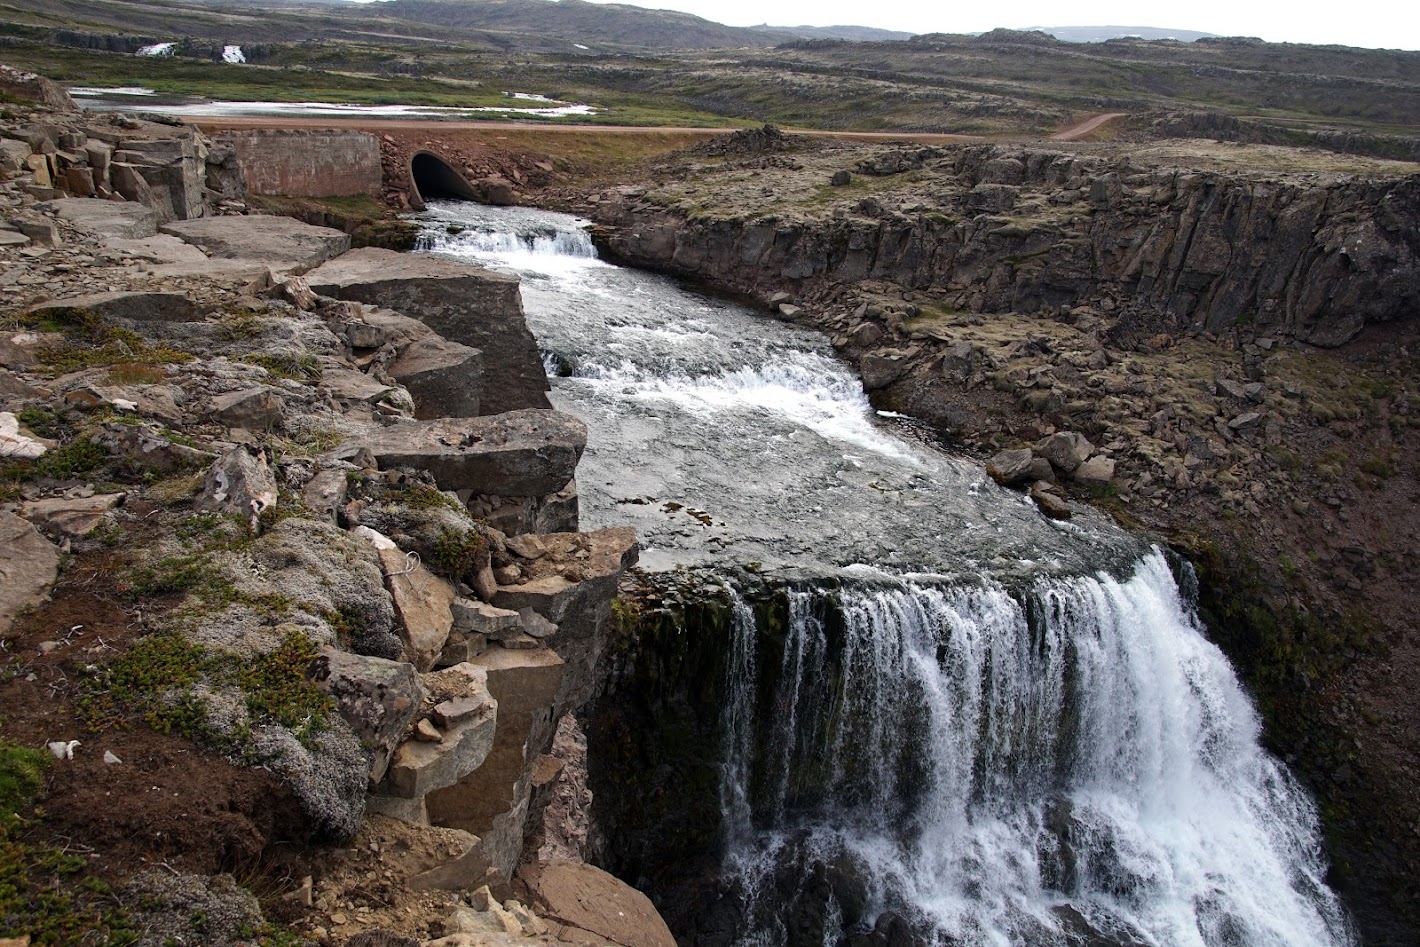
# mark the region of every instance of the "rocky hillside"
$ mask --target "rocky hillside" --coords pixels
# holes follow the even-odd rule
[[[546,406],[546,381],[513,280],[451,262],[350,246],[344,233],[251,213],[225,186],[233,165],[195,129],[25,106],[0,121],[0,273],[0,615],[0,847],[8,867],[0,905],[0,937],[31,944],[491,945],[553,942],[670,947],[664,923],[641,894],[581,861],[586,835],[585,745],[570,714],[591,697],[618,581],[638,553],[631,529],[578,533],[575,469],[587,436],[581,423]]]
[[[699,49],[773,45],[780,37],[746,28],[731,27],[688,14],[620,4],[594,3],[578,0],[392,0],[381,9],[389,16],[408,21],[462,29],[477,29],[558,39],[568,42],[591,43],[656,50]]]
[[[1420,927],[1415,911],[1420,801],[1410,775],[1420,720],[1404,684],[1420,671],[1420,634],[1412,609],[1420,524],[1415,505],[1416,296],[1420,281],[1420,182],[1411,165],[1201,142],[1122,149],[1093,146],[963,146],[936,148],[809,143],[767,128],[708,142],[661,163],[641,184],[597,192],[577,206],[595,217],[606,253],[754,297],[777,315],[820,328],[858,369],[877,406],[923,418],[947,441],[978,453],[996,478],[1027,490],[1048,515],[1068,518],[1072,504],[1095,503],[1189,555],[1199,572],[1203,614],[1260,702],[1272,747],[1296,766],[1320,800],[1332,847],[1335,875],[1369,943],[1411,943]]]

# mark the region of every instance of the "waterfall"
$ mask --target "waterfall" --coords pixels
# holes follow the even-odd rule
[[[597,261],[597,253],[586,230],[578,226],[562,226],[534,223],[512,228],[474,219],[463,225],[455,225],[441,230],[427,230],[418,238],[417,249],[464,257],[480,258],[487,263],[515,268],[528,264],[547,266],[553,257],[584,261]],[[430,202],[435,212],[448,206],[450,202]],[[539,258],[535,263],[527,258]]]
[[[677,933],[685,944],[752,947],[997,947],[1343,947],[1355,941],[1337,898],[1327,887],[1316,809],[1282,764],[1262,750],[1258,718],[1222,653],[1201,634],[1161,553],[1085,508],[1068,524],[1046,521],[1029,501],[990,482],[976,465],[943,455],[874,413],[859,383],[820,335],[598,260],[583,225],[564,214],[431,203],[421,248],[516,272],[559,407],[583,417],[591,434],[578,475],[583,527],[634,524],[648,571],[693,567],[723,578],[740,565],[789,576],[785,616],[765,620],[730,586],[728,637],[700,640],[718,670],[625,735],[646,742],[671,733],[657,772],[682,773],[663,757],[691,756],[697,797],[686,835],[715,850],[657,852],[655,865],[698,865],[689,878],[646,877],[652,896],[692,905]],[[659,658],[673,666],[688,646],[683,639]],[[601,803],[635,791],[620,782]],[[708,768],[698,749],[718,745]]]
[[[726,713],[723,807],[726,880],[744,897],[742,945],[837,944],[887,913],[945,943],[1067,945],[1087,931],[1104,943],[1252,947],[1349,944],[1353,940],[1336,897],[1326,888],[1316,812],[1286,771],[1260,748],[1258,720],[1226,660],[1190,618],[1162,554],[1152,552],[1124,580],[1107,576],[1041,579],[1017,598],[993,583],[955,588],[907,584],[793,591],[781,656],[770,665],[758,651],[763,634],[737,604]],[[804,917],[817,914],[816,925],[806,940]],[[827,896],[808,882],[827,877]]]

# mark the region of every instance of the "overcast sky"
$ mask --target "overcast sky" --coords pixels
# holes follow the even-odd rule
[[[731,25],[861,25],[913,32],[980,32],[996,27],[1091,25],[1151,26],[1232,35],[1256,36],[1272,41],[1420,50],[1420,0],[1355,0],[1325,3],[1301,0],[1286,3],[1251,0],[1199,0],[1178,6],[1109,0],[1084,0],[1071,4],[1042,0],[1015,0],[1009,3],[944,3],[937,0],[881,0],[870,4],[855,0],[617,0],[647,7],[679,10]]]

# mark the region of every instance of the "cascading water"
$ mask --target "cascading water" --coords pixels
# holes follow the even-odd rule
[[[720,864],[714,884],[734,919],[712,932],[680,930],[685,943],[761,945],[977,944],[986,945],[1341,945],[1353,942],[1344,914],[1327,886],[1314,808],[1284,768],[1260,748],[1258,720],[1226,661],[1195,624],[1163,557],[1094,514],[1061,525],[918,439],[910,425],[874,416],[859,386],[818,336],[682,290],[669,281],[603,264],[574,220],[560,215],[449,204],[429,209],[424,247],[521,274],[526,308],[555,379],[554,402],[587,421],[592,435],[579,475],[585,526],[636,524],[651,568],[694,566],[714,572],[728,588],[731,619],[718,712]],[[747,563],[787,584],[787,621],[771,630],[733,588],[733,567]]]

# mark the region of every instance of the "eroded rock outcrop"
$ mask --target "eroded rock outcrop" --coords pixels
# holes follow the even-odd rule
[[[633,189],[605,193],[596,206],[602,244],[617,256],[753,292],[879,279],[910,289],[945,289],[947,305],[975,312],[1032,312],[1107,296],[1147,310],[1160,327],[1224,330],[1243,324],[1327,347],[1352,339],[1364,325],[1403,318],[1420,302],[1419,177],[1378,182],[1346,175],[1268,176],[1131,165],[1126,159],[991,146],[911,150],[905,165],[901,150],[875,156],[870,166],[881,176],[930,167],[938,193],[936,207],[896,208],[870,197],[830,215],[795,212],[755,216],[736,210],[688,217]]]
[[[484,353],[401,311],[323,296],[297,277],[273,284],[273,271],[341,245],[318,233],[313,248],[224,249],[234,240],[271,232],[271,220],[235,216],[216,229],[174,227],[166,238],[200,256],[183,260],[164,247],[148,278],[79,285],[16,317],[47,329],[4,336],[5,398],[17,397],[17,412],[5,412],[7,463],[36,464],[59,449],[61,464],[16,468],[19,516],[9,513],[4,619],[44,603],[61,558],[33,523],[85,556],[114,557],[125,594],[144,604],[148,626],[191,667],[161,693],[162,706],[182,707],[184,730],[240,766],[259,765],[300,827],[282,838],[344,840],[364,830],[369,812],[395,815],[420,854],[399,877],[407,889],[451,898],[489,883],[506,887],[523,852],[542,761],[558,721],[589,695],[619,576],[636,558],[632,533],[537,535],[540,526],[576,527],[574,472],[587,432],[576,419],[539,407],[473,416],[506,396],[496,375],[480,379]],[[70,198],[42,211],[57,245],[109,249],[111,240],[147,240],[155,215],[117,202]],[[477,314],[479,319],[519,318],[504,334],[532,350],[538,399],[546,384],[518,308],[515,282],[463,268],[451,284],[475,288],[484,280],[509,307]],[[516,919],[507,937],[536,936],[547,929],[532,911],[503,906],[474,913]],[[303,896],[332,927],[351,916],[321,899],[313,884]],[[74,464],[88,477],[124,484],[123,492],[98,492],[75,477]],[[519,600],[517,609],[488,604],[505,589]],[[85,359],[77,372],[56,369],[55,358]],[[446,390],[457,378],[475,382],[465,393]],[[236,259],[210,259],[187,240]],[[100,645],[93,669],[115,659]],[[478,524],[470,511],[502,511]]]
[[[548,408],[546,376],[532,336],[524,321],[517,280],[437,256],[400,254],[386,250],[368,248],[351,252],[307,275],[313,290],[342,299],[385,307],[419,320],[447,339],[483,352],[485,394],[480,409],[486,415],[527,408]]]

